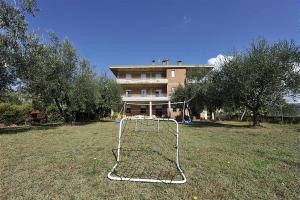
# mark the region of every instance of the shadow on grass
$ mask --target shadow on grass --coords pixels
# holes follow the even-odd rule
[[[100,122],[103,122],[98,120],[92,120],[94,121],[89,121],[75,122],[65,124],[65,125],[76,126],[81,126],[93,124]]]
[[[54,123],[42,124],[38,125],[24,126],[8,127],[0,128],[0,134],[15,134],[25,132],[32,130],[44,130],[53,129],[63,125],[70,126],[82,126],[99,123],[100,122],[112,122],[110,121],[101,121],[98,120],[94,121],[87,121],[81,122],[63,123]]]
[[[63,125],[63,123],[57,123],[53,124],[47,124],[35,126],[26,126],[10,127],[0,128],[0,134],[14,134],[21,133],[33,130],[43,130],[54,129],[58,127],[59,126]]]
[[[220,122],[212,121],[197,121],[187,126],[194,127],[202,128],[213,127],[230,128],[249,128],[253,126],[250,125],[244,125],[240,124],[242,125],[234,124],[225,124]]]

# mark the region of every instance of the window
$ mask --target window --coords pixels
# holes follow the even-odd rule
[[[171,77],[173,77],[174,79],[175,75],[175,69],[174,69],[172,70],[171,71]]]
[[[126,79],[131,79],[132,77],[130,73],[126,73]]]
[[[140,113],[144,114],[145,112],[146,114],[146,106],[141,106],[140,109]]]
[[[141,79],[146,79],[146,73],[141,73]]]
[[[147,95],[147,90],[146,89],[142,89],[141,91],[141,95],[142,97],[146,97]]]
[[[132,93],[132,90],[126,90],[125,95],[127,97],[131,97]]]
[[[161,89],[157,89],[156,91],[155,89],[155,96],[157,97],[161,97],[162,95],[162,90]]]
[[[174,87],[171,88],[172,93],[174,93],[176,88]]]
[[[162,78],[162,74],[160,73],[156,73],[155,77],[158,78]]]
[[[131,105],[126,105],[126,109],[125,112],[127,113],[131,113]]]

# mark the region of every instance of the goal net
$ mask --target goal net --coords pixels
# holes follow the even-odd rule
[[[108,173],[108,178],[112,180],[148,182],[177,183],[186,183],[186,178],[179,164],[179,138],[178,123],[172,119],[156,118],[134,117],[125,117],[120,122],[119,128],[118,145],[115,151],[117,163],[113,166],[112,170]]]

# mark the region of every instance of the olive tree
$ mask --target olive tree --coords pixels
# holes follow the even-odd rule
[[[11,89],[13,84],[14,84],[22,71],[28,67],[26,64],[24,55],[26,51],[27,45],[27,39],[28,35],[27,30],[27,25],[25,17],[27,13],[28,14],[33,16],[38,10],[36,0],[26,0],[14,1],[0,0],[0,98],[4,95],[6,91]]]
[[[292,41],[281,41],[271,44],[261,38],[260,40],[254,41],[246,51],[238,53],[230,60],[222,64],[220,71],[214,76],[214,84],[218,86],[219,90],[223,92],[220,96],[224,102],[229,102],[238,106],[244,106],[252,112],[253,127],[259,125],[258,117],[262,108],[268,105],[274,104],[282,99],[286,94],[298,94],[300,87],[300,70],[299,72],[300,54],[299,47]]]

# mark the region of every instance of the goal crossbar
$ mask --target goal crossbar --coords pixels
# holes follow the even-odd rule
[[[119,127],[118,141],[117,152],[116,163],[110,171],[107,176],[110,180],[125,181],[141,182],[156,183],[181,184],[186,182],[186,177],[181,168],[179,162],[179,130],[178,123],[177,121],[173,119],[163,118],[149,118],[133,117],[125,117],[121,119]],[[122,130],[122,126],[125,120],[144,120],[152,120],[157,121],[158,125],[158,132],[159,130],[159,125],[160,121],[174,122],[176,125],[176,129],[174,129],[176,136],[176,147],[175,145],[176,151],[176,156],[175,161],[177,170],[181,178],[181,180],[166,179],[142,178],[131,177],[123,176],[119,176],[115,174],[114,173],[117,167],[121,161],[121,155],[120,157],[121,149],[121,143],[122,143],[121,139],[123,131]]]

